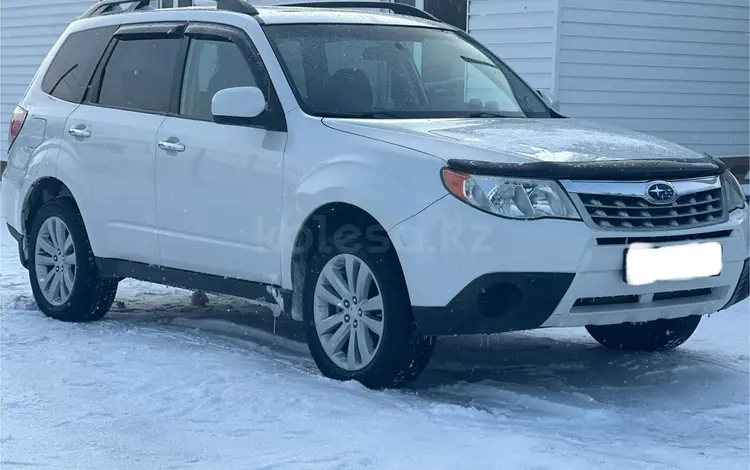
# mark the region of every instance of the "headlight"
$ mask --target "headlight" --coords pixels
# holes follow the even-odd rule
[[[461,200],[481,210],[503,217],[518,219],[562,218],[580,220],[580,216],[568,196],[555,181],[520,178],[512,178],[465,174],[447,169],[442,170],[442,179],[449,192]]]
[[[745,207],[745,197],[739,183],[733,174],[728,170],[723,172],[721,177],[722,181],[722,186],[724,186],[727,199],[727,207],[729,213],[736,209],[740,209]]]

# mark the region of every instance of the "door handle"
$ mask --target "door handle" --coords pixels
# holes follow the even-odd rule
[[[74,128],[76,127],[68,129],[68,133],[72,136],[80,138],[88,138],[91,136],[91,132],[87,129],[83,128]]]
[[[185,149],[185,145],[179,142],[180,141],[175,142],[167,141],[158,141],[158,147],[163,150],[170,152],[183,152]]]

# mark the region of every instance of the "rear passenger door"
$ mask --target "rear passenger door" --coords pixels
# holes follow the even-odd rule
[[[68,118],[65,128],[64,138],[75,156],[74,171],[80,171],[86,177],[96,209],[86,222],[96,256],[149,263],[157,262],[159,257],[155,203],[154,166],[157,132],[169,109],[171,86],[181,46],[185,23],[125,25],[119,28],[100,62],[84,101]]]
[[[184,71],[175,78],[174,90],[177,96],[173,101],[173,116],[167,117],[159,130],[156,164],[156,203],[159,226],[159,241],[163,264],[169,267],[266,283],[278,283],[280,270],[278,240],[280,234],[283,154],[287,137],[284,115],[273,87],[257,51],[248,36],[238,29],[212,24],[191,24],[186,31]],[[268,103],[265,111],[255,118],[242,122],[215,122],[211,112],[212,97],[221,89],[252,85],[261,89]]]

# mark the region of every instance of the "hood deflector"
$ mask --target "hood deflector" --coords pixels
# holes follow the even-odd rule
[[[720,175],[727,167],[716,159],[707,156],[705,159],[653,159],[631,160],[610,160],[579,162],[552,162],[544,161],[524,163],[508,163],[453,159],[448,160],[448,167],[456,171],[480,175],[551,179],[628,181],[688,179]]]

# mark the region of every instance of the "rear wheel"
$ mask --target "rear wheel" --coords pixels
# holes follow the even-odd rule
[[[305,319],[309,347],[316,364],[324,375],[339,380],[356,380],[371,388],[399,387],[416,378],[428,364],[434,345],[434,340],[418,334],[413,317],[404,279],[398,261],[391,249],[381,253],[368,252],[366,240],[360,239],[351,245],[357,248],[339,248],[330,243],[323,249],[313,254],[305,283]]]
[[[686,317],[671,319],[662,319],[646,322],[596,326],[586,326],[587,330],[596,341],[605,346],[618,350],[649,352],[669,350],[678,347],[690,338],[695,331],[702,317],[694,315]]]
[[[113,303],[119,280],[100,278],[83,223],[77,208],[71,199],[59,198],[45,203],[38,211],[32,223],[29,235],[29,274],[32,291],[38,306],[42,312],[51,317],[62,321],[81,322],[97,320],[105,315]]]

